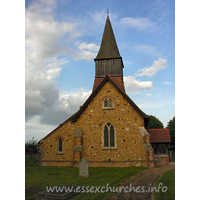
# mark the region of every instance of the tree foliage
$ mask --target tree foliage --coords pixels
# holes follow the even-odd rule
[[[163,124],[159,119],[152,115],[149,115],[148,129],[155,129],[164,128],[164,125]]]
[[[30,149],[37,149],[38,145],[37,140],[34,140],[34,136],[31,141],[30,139],[29,141],[25,143],[25,150]]]
[[[170,120],[167,125],[167,128],[169,128],[169,130],[171,138],[170,148],[174,150],[175,150],[175,116],[171,119]]]

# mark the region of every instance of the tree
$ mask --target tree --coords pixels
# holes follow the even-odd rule
[[[155,116],[149,115],[148,129],[155,129],[164,128],[164,126],[162,122],[157,118]]]
[[[25,150],[30,149],[37,149],[38,145],[37,140],[34,140],[34,136],[31,141],[30,139],[29,141],[25,143]]]
[[[175,150],[175,116],[171,119],[170,120],[167,125],[167,128],[169,128],[169,130],[171,138],[170,148],[174,150]]]

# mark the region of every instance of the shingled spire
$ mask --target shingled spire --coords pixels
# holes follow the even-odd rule
[[[105,26],[101,43],[100,49],[95,59],[94,58],[95,64],[95,80],[93,88],[93,92],[107,74],[111,77],[122,90],[125,91],[123,81],[123,67],[124,69],[122,58],[120,55],[115,38],[111,24],[109,17],[108,13]]]
[[[107,18],[105,26],[103,35],[101,44],[100,49],[96,58],[95,59],[95,60],[108,59],[117,58],[121,58],[117,45],[113,31],[110,20],[109,19],[109,15],[107,15]]]

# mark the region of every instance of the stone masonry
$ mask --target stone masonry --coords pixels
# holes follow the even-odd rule
[[[154,166],[153,157],[153,150],[150,143],[149,134],[144,127],[144,120],[138,113],[110,82],[106,80],[106,82],[94,97],[79,118],[74,122],[68,120],[62,124],[48,135],[44,139],[40,141],[40,146],[38,160],[38,164],[42,166],[78,166],[78,164],[81,160],[81,158],[85,157],[91,167],[124,167],[135,166],[152,167]],[[114,126],[115,134],[115,139],[116,145],[114,149],[104,149],[102,145],[103,139],[103,133],[105,124],[109,122]],[[103,109],[103,99],[106,97],[112,97],[114,105],[114,109]],[[57,153],[57,138],[63,138],[63,149],[62,153]]]

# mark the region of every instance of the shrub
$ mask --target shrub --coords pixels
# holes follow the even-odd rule
[[[38,145],[37,140],[34,140],[34,136],[31,141],[30,139],[29,141],[25,143],[25,150],[30,149],[37,149]]]

